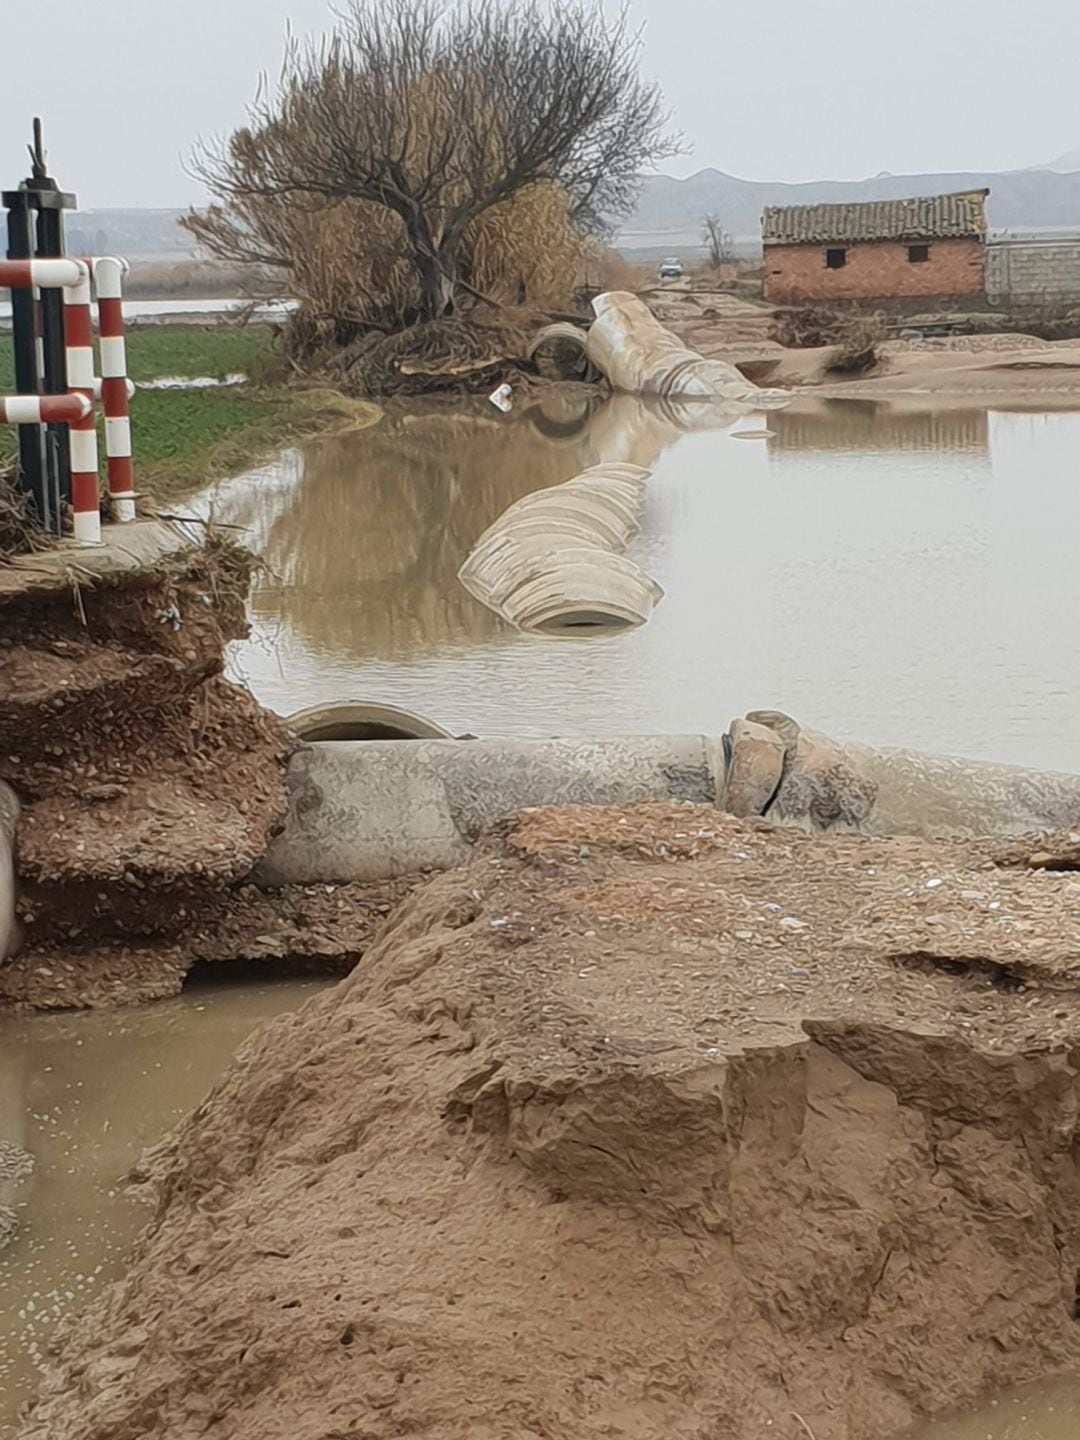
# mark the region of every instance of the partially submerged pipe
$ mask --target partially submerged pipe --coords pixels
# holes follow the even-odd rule
[[[289,762],[289,817],[252,878],[264,886],[379,880],[427,868],[445,869],[461,862],[480,833],[517,809],[544,805],[624,805],[647,801],[690,801],[813,830],[854,831],[881,836],[1010,836],[1080,825],[1080,776],[836,742],[776,712],[751,712],[722,736],[646,736],[596,739],[325,742],[305,746]]]
[[[728,362],[702,357],[662,326],[645,303],[632,293],[615,291],[601,294],[592,301],[595,318],[585,346],[588,358],[607,379],[614,390],[640,395],[742,403],[748,410],[780,407],[793,399],[791,392],[758,388]]]
[[[425,717],[399,707],[363,700],[326,703],[306,708],[287,717],[286,723],[299,738],[308,742],[344,740],[368,741],[381,740],[412,740],[428,738],[449,738],[449,732]]]
[[[618,631],[643,624],[664,593],[654,581],[621,553],[637,533],[648,471],[626,462],[602,462],[563,484],[530,493],[508,508],[481,536],[459,571],[459,580],[470,593],[517,628],[527,632],[566,634],[585,630]]]
[[[646,736],[627,739],[475,740],[423,740],[405,744],[390,741],[321,743],[307,746],[291,759],[288,777],[290,797],[287,822],[255,872],[256,882],[268,887],[296,883],[372,881],[429,868],[446,869],[464,860],[475,837],[509,813],[530,806],[556,804],[621,805],[660,799],[716,803],[723,781],[723,750],[719,741],[700,736]]]

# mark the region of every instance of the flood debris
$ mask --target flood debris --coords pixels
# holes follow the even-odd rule
[[[156,1440],[192,1433],[275,1440],[300,1434],[610,1435],[613,1416],[632,1416],[635,1435],[722,1433],[734,1440],[805,1440],[887,1440],[921,1416],[970,1401],[981,1392],[1080,1364],[1074,1281],[1080,1266],[1075,1098],[1079,1016],[1073,879],[995,866],[987,843],[811,834],[690,804],[529,810],[497,827],[465,865],[416,891],[349,979],[253,1036],[211,1096],[154,1159],[157,1211],[125,1274],[68,1333],[52,1358],[22,1440]],[[999,985],[992,970],[896,962],[913,954],[980,958],[1014,977]]]
[[[511,505],[480,537],[457,574],[461,583],[474,596],[520,630],[548,635],[617,632],[643,625],[663,595],[661,587],[622,553],[638,532],[648,470],[623,462],[601,462],[562,484],[533,492]]]
[[[589,331],[586,346],[587,357],[605,377],[614,390],[635,394],[745,404],[748,410],[776,408],[789,404],[793,397],[786,390],[759,388],[730,363],[698,354],[663,325],[642,298],[626,292],[613,291],[598,295],[592,303],[596,317]]]
[[[760,710],[734,720],[724,740],[726,763],[722,807],[739,816],[758,815],[814,830],[857,829],[876,835],[1031,836],[1080,824],[1080,776],[835,739],[803,725],[782,712]],[[1027,840],[1022,850],[1023,862],[1035,869],[1076,869],[1080,836],[1075,830],[1070,839]]]

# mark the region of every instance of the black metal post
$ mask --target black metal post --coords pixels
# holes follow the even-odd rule
[[[75,207],[75,196],[61,192],[47,171],[41,121],[36,117],[33,122],[33,143],[30,149],[32,174],[22,187],[27,191],[30,204],[37,211],[36,234],[36,257],[41,258],[60,258],[64,257],[63,209]],[[44,394],[62,394],[67,392],[66,356],[64,340],[64,299],[60,289],[42,289],[39,306],[43,359],[42,389]],[[45,471],[51,506],[58,517],[61,512],[61,501],[71,501],[69,432],[66,424],[47,426]]]
[[[58,288],[44,288],[38,301],[30,289],[12,290],[12,328],[17,392],[26,395],[67,393],[63,294]],[[47,173],[40,118],[34,119],[31,151],[31,176],[14,191],[3,193],[2,200],[8,211],[8,255],[9,259],[64,258],[63,210],[76,208],[76,196],[62,191]],[[70,463],[68,426],[52,424],[47,427],[24,425],[19,427],[20,473],[22,487],[31,495],[40,523],[48,530],[61,533],[64,501],[70,499]]]
[[[41,427],[21,425],[18,429],[19,451],[19,477],[21,486],[30,496],[40,522],[46,529],[53,530],[59,527],[59,515],[52,506],[45,481],[46,468],[43,431]],[[35,307],[32,292],[28,290],[12,290],[12,335],[16,392],[32,395],[40,392],[35,336]],[[32,259],[34,239],[29,198],[24,189],[3,193],[2,199],[7,211],[7,259]]]
[[[66,355],[64,339],[64,303],[62,290],[52,288],[42,290],[39,304],[43,350],[43,394],[64,394],[67,390]],[[37,205],[36,252],[38,258],[63,258],[64,252],[62,208],[54,202],[65,199],[54,186],[51,190],[44,188],[33,189],[31,203]],[[47,454],[51,462],[47,465],[50,487],[58,498],[71,501],[69,434],[67,424],[48,425]]]

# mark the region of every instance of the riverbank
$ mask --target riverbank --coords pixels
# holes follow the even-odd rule
[[[1050,341],[1011,330],[936,338],[883,339],[876,344],[874,364],[849,375],[835,371],[836,346],[826,345],[803,348],[785,347],[772,338],[776,309],[763,302],[708,287],[701,279],[659,285],[641,295],[660,321],[698,354],[734,365],[756,385],[789,389],[796,395],[852,400],[930,398],[945,405],[999,404],[1048,409],[1080,406],[1080,342],[1073,340]]]
[[[1069,951],[1074,881],[1021,867],[998,845],[808,836],[687,804],[531,811],[505,822],[463,869],[436,878],[407,901],[350,979],[254,1036],[213,1093],[156,1159],[159,1206],[126,1274],[72,1330],[51,1365],[23,1440],[202,1434],[280,1440],[305,1427],[313,1433],[634,1436],[721,1429],[735,1440],[878,1440],[986,1390],[1080,1363],[1074,1289],[1080,1256],[1073,1143],[1080,1006]]]
[[[275,332],[268,326],[214,323],[157,325],[130,329],[127,339],[129,375],[138,388],[130,404],[135,475],[138,491],[162,501],[213,479],[249,468],[295,440],[332,424],[357,423],[378,413],[372,407],[350,402],[330,391],[284,385],[274,371]],[[0,391],[14,388],[10,347],[0,345]],[[15,431],[0,426],[0,467],[14,456]]]

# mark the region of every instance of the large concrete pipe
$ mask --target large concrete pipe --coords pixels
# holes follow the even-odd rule
[[[555,635],[598,631],[614,632],[644,624],[663,594],[659,586],[621,553],[637,532],[648,472],[627,462],[602,462],[561,485],[533,492],[509,507],[480,538],[459,571],[459,581],[474,596],[520,630]]]
[[[16,881],[15,836],[20,807],[16,794],[6,783],[0,781],[0,963],[16,951],[19,929],[16,914]]]
[[[551,635],[563,635],[575,632],[599,630],[610,633],[643,625],[663,595],[661,587],[625,556],[589,547],[560,549],[553,564],[550,550],[531,560],[519,556],[514,583],[500,605],[501,612],[520,630]]]
[[[619,291],[601,294],[591,302],[596,318],[589,331],[586,347],[587,358],[605,375],[614,390],[633,394],[740,402],[750,409],[776,408],[791,402],[790,392],[757,388],[728,362],[706,358],[685,346],[674,334],[661,325],[647,305],[635,295]]]
[[[627,739],[578,739],[320,743],[305,747],[291,759],[288,776],[290,803],[285,829],[271,844],[254,877],[262,885],[377,880],[426,868],[447,868],[461,862],[477,834],[514,810],[545,804],[621,804],[660,799],[716,803],[723,783],[723,746],[704,736],[650,736]]]
[[[802,726],[782,712],[754,711],[733,722],[725,739],[728,761],[722,804],[738,816],[758,815],[811,830],[847,829],[880,836],[1007,836],[1080,826],[1080,776],[897,749],[879,749],[855,742],[841,742]]]
[[[627,804],[651,800],[686,800],[813,830],[843,829],[884,836],[1009,836],[1080,825],[1080,777],[833,741],[776,712],[751,712],[724,736],[649,736],[603,739],[327,742],[305,746],[289,762],[289,812],[283,831],[273,842],[253,878],[262,885],[378,880],[426,868],[447,868],[463,861],[476,835],[505,816],[527,806]]]
[[[306,741],[354,740],[360,741],[383,740],[411,740],[429,738],[449,738],[450,732],[425,717],[399,707],[363,700],[353,700],[327,703],[306,708],[290,715],[286,722],[296,735]]]

